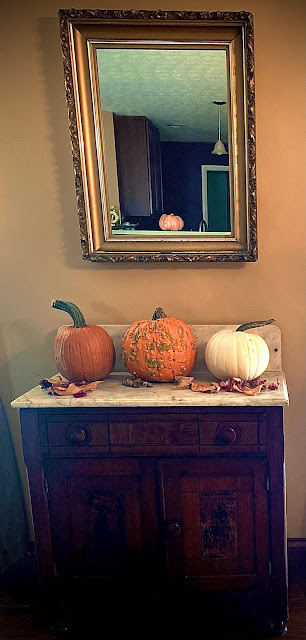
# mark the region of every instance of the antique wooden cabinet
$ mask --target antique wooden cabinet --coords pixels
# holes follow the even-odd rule
[[[25,460],[28,469],[38,558],[43,586],[64,584],[66,594],[77,586],[86,591],[90,584],[96,593],[120,593],[124,602],[137,589],[137,600],[146,593],[146,603],[157,598],[161,603],[180,602],[193,606],[195,615],[187,617],[190,626],[201,611],[202,621],[205,604],[219,616],[226,607],[239,618],[239,612],[248,610],[253,619],[266,625],[277,635],[284,634],[287,615],[287,590],[284,480],[283,406],[288,403],[285,381],[280,371],[264,374],[268,381],[280,380],[280,388],[250,398],[237,393],[202,394],[176,388],[174,384],[156,384],[151,388],[132,389],[121,385],[126,374],[113,373],[96,392],[84,398],[56,398],[37,388],[14,401],[20,412]],[[198,373],[196,378],[208,376]]]
[[[159,131],[150,120],[143,116],[129,116],[113,114],[119,191],[120,197],[120,209],[125,218],[143,217],[154,216],[158,218],[163,212],[161,156]]]

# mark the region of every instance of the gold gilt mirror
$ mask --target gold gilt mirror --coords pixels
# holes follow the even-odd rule
[[[247,12],[207,12],[185,11],[87,10],[59,10],[61,36],[83,259],[92,261],[219,262],[255,261],[257,257],[256,214],[254,57],[252,15]]]

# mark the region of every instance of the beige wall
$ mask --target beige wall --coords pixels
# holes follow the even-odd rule
[[[56,372],[52,356],[52,339],[58,326],[67,321],[67,316],[50,308],[50,300],[55,297],[71,300],[81,307],[89,321],[95,323],[129,323],[137,319],[148,317],[156,306],[162,305],[170,315],[176,315],[190,323],[238,323],[274,316],[283,334],[283,361],[288,380],[291,405],[285,412],[288,510],[288,533],[290,537],[306,536],[305,443],[305,401],[306,397],[305,356],[305,54],[304,46],[305,20],[303,0],[249,0],[243,3],[233,0],[194,0],[192,6],[183,4],[182,0],[160,0],[158,4],[144,0],[109,2],[105,8],[150,8],[216,10],[247,10],[254,13],[255,34],[259,260],[256,264],[236,265],[106,265],[83,263],[81,258],[57,16],[58,0],[20,0],[20,4],[13,0],[6,3],[1,13],[1,43],[3,51],[1,69],[1,205],[0,228],[1,246],[0,391],[7,408],[20,466],[25,484],[25,471],[22,461],[18,416],[9,406],[12,399],[38,383],[42,377]],[[91,8],[95,3],[90,0],[77,0],[73,6]]]

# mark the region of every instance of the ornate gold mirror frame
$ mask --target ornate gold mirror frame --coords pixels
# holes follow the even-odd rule
[[[152,11],[120,10],[72,10],[59,10],[61,42],[62,46],[77,201],[83,259],[92,261],[175,262],[241,262],[257,260],[255,147],[255,113],[253,23],[252,15],[247,12]],[[230,210],[230,231],[215,233],[192,233],[176,231],[137,234],[123,229],[119,235],[113,231],[108,183],[97,52],[102,47],[158,49],[162,48],[194,50],[219,49],[226,51],[227,73],[229,194]]]

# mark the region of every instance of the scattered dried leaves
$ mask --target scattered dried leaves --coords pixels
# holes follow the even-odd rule
[[[243,393],[248,396],[253,396],[258,394],[264,389],[274,390],[278,389],[280,384],[279,378],[274,382],[267,384],[265,380],[259,380],[259,378],[249,381],[243,381],[238,378],[230,378],[226,381],[214,382],[203,382],[195,381],[193,377],[178,376],[174,379],[180,389],[190,389],[194,392],[209,393],[216,393],[222,390],[228,392],[236,392]],[[69,382],[60,377],[58,379],[48,378],[44,378],[40,383],[41,388],[47,391],[49,395],[83,397],[89,392],[95,391],[103,381],[97,381],[89,383],[83,382]],[[127,378],[121,383],[125,386],[136,388],[144,387],[151,388],[152,384],[133,375],[131,378]]]
[[[40,386],[44,389],[47,390],[49,395],[62,396],[68,396],[72,395],[75,397],[82,397],[86,396],[88,392],[91,392],[96,390],[99,384],[100,384],[104,381],[97,381],[89,383],[83,382],[71,382],[67,381],[60,377],[59,379],[45,378],[40,382]]]
[[[278,378],[276,382],[274,382],[267,384],[267,381],[256,378],[250,381],[244,381],[239,378],[230,378],[227,380],[219,383],[222,390],[229,392],[234,391],[242,393],[249,396],[257,395],[262,390],[275,390],[279,388],[280,382]]]
[[[214,382],[200,382],[196,381],[191,377],[177,376],[175,379],[179,388],[185,388],[183,389],[191,388],[192,391],[206,393],[215,393],[221,390],[228,392],[238,392],[249,396],[253,396],[259,394],[261,390],[269,389],[270,390],[274,390],[278,389],[280,382],[278,378],[276,382],[274,382],[267,384],[265,380],[259,380],[259,378],[249,381],[244,381],[239,378],[230,378],[226,381]]]

